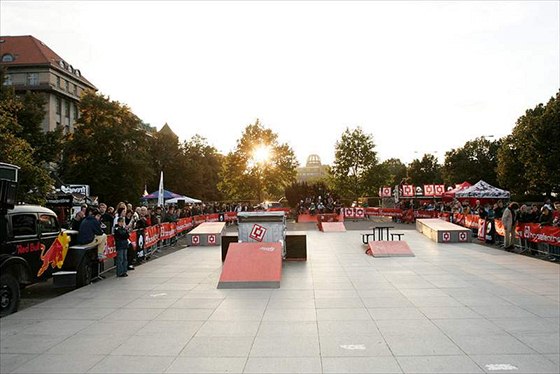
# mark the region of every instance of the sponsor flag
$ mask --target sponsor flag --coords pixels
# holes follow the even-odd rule
[[[164,203],[164,196],[163,177],[163,171],[161,171],[159,187],[158,194],[158,206],[163,207]]]

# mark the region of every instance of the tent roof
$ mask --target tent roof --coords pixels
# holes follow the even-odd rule
[[[470,187],[460,191],[456,193],[456,198],[483,198],[506,199],[510,199],[510,192],[493,186],[482,180],[481,180]]]
[[[164,190],[163,198],[165,199],[169,199],[177,197],[181,197],[182,195],[166,190]],[[155,191],[150,194],[143,196],[139,199],[143,200],[154,199],[158,199],[159,197],[159,191]]]
[[[469,182],[465,181],[453,189],[448,191],[444,192],[442,196],[445,197],[450,198],[454,198],[458,192],[463,190],[472,186]]]
[[[188,204],[201,203],[202,201],[198,199],[196,199],[186,196],[179,196],[181,197],[176,197],[165,201],[165,204],[176,204],[181,200]]]

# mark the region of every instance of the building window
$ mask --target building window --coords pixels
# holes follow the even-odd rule
[[[4,78],[4,80],[3,85],[5,86],[9,86],[13,84],[12,82],[12,78],[11,74],[6,74]]]
[[[56,97],[56,114],[60,115],[61,113],[61,99],[58,97]]]
[[[14,60],[14,56],[12,54],[8,53],[7,53],[3,55],[1,61],[4,62],[13,62]]]
[[[78,118],[78,108],[77,104],[74,103],[73,105],[74,113],[74,120],[77,120]]]
[[[39,78],[38,73],[28,73],[27,77],[28,85],[34,86],[39,85]]]
[[[73,91],[74,95],[78,96],[77,95],[77,85],[74,84],[73,87]]]
[[[70,106],[68,102],[69,101],[64,101],[64,105],[65,117],[68,118],[70,117]]]
[[[70,85],[69,81],[66,81],[66,91],[69,92],[70,92],[69,85]]]
[[[61,85],[61,78],[57,76],[56,79],[57,83],[57,87],[59,87],[60,89]]]

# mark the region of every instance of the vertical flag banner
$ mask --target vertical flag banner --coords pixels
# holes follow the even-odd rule
[[[160,181],[159,185],[158,198],[158,206],[163,206],[164,204],[164,196],[163,177],[163,171],[161,171]]]

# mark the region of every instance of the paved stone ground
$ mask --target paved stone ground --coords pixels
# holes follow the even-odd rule
[[[360,235],[372,222],[346,224],[354,229],[341,233],[322,233],[308,227],[308,262],[285,262],[280,289],[216,290],[222,264],[219,247],[192,247],[179,250],[141,265],[127,278],[112,277],[32,306],[0,320],[0,372],[31,373],[163,373],[481,373],[560,373],[560,267],[556,264],[476,244],[437,244],[408,227],[404,238],[417,257],[375,258],[365,255]],[[307,228],[299,224],[290,227],[298,230]]]

